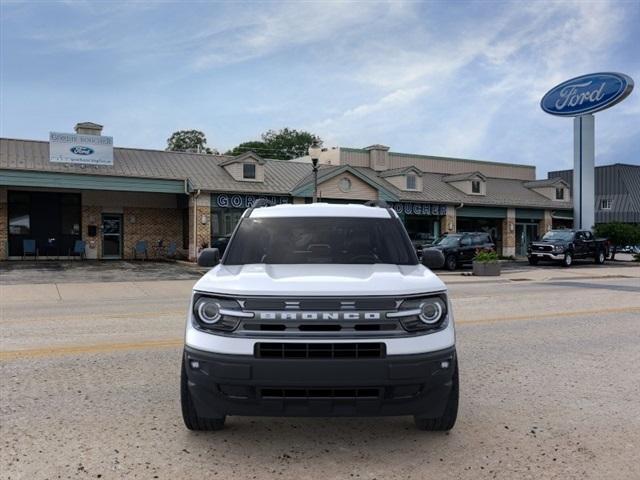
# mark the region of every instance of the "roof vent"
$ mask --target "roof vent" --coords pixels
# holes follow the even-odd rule
[[[100,136],[103,128],[103,126],[95,123],[89,122],[82,122],[75,125],[74,129],[77,134],[89,135],[93,135]]]

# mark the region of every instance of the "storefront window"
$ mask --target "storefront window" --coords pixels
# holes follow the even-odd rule
[[[30,198],[28,194],[16,192],[11,192],[9,196],[9,233],[16,235],[28,235],[30,232]]]
[[[80,235],[80,219],[81,215],[80,204],[80,196],[73,194],[66,195],[61,193],[60,198],[61,232],[60,233],[64,235]]]

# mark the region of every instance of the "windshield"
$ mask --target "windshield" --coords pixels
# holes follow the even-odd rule
[[[227,265],[262,264],[374,264],[379,263],[403,265],[414,265],[418,263],[416,255],[403,227],[397,219],[338,217],[323,217],[305,218],[297,217],[279,218],[246,218],[242,220],[227,250],[223,263]]]
[[[550,231],[545,234],[542,239],[545,240],[549,240],[572,241],[573,237],[573,231]]]
[[[460,238],[459,236],[454,236],[449,235],[441,237],[435,242],[435,244],[434,245],[446,247],[449,247],[458,245]]]

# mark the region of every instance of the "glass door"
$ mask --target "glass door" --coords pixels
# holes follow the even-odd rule
[[[122,214],[102,214],[102,258],[107,259],[118,259],[122,258]]]
[[[538,234],[538,224],[534,223],[529,224],[521,223],[516,223],[516,255],[521,257],[527,255],[527,249],[530,242],[537,240]]]

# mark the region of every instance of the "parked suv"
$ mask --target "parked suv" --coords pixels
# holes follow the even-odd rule
[[[318,203],[307,205],[282,205],[250,208],[244,213],[219,264],[217,249],[203,250],[198,263],[214,267],[195,284],[187,320],[181,380],[181,404],[185,426],[192,430],[216,430],[223,427],[227,415],[300,416],[354,416],[413,415],[418,428],[426,430],[450,430],[456,421],[459,391],[453,315],[444,283],[420,262],[398,215],[390,208],[360,205],[334,205]]]
[[[448,234],[441,237],[430,248],[438,249],[443,253],[445,258],[444,267],[450,270],[454,270],[459,266],[464,264],[471,263],[477,251],[495,251],[495,245],[488,233],[482,232],[471,232],[469,233],[462,233]]]

